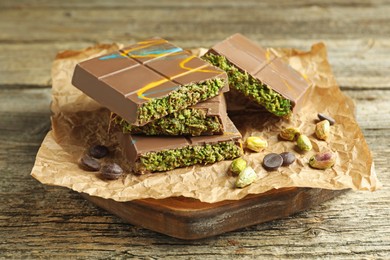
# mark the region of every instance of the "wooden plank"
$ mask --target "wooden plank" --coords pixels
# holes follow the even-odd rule
[[[390,69],[390,39],[377,39],[373,40],[367,39],[354,39],[349,40],[324,40],[328,49],[329,61],[332,66],[337,81],[341,86],[349,88],[390,88],[390,75],[388,72]],[[0,44],[0,85],[17,86],[21,84],[42,86],[45,87],[50,85],[50,71],[52,62],[57,52],[67,49],[82,49],[94,44],[91,42],[65,42],[63,43],[33,43],[29,44],[27,49],[25,44]],[[289,39],[267,39],[260,36],[253,35],[253,40],[266,47],[295,48],[305,50],[309,50],[311,45],[321,40],[319,39],[295,39],[292,37]],[[212,37],[204,37],[200,42],[195,38],[174,41],[179,45],[187,48],[211,46],[219,40]],[[123,44],[129,44],[133,42],[129,39]]]
[[[0,1],[0,85],[29,84],[43,86],[50,86],[50,66],[56,52],[66,49],[79,49],[98,42],[117,42],[128,43],[156,35],[160,35],[172,40],[181,46],[189,48],[202,46],[207,47],[236,32],[241,32],[267,47],[290,47],[306,49],[318,41],[323,41],[329,46],[329,59],[334,69],[336,77],[341,85],[347,87],[380,88],[389,87],[390,50],[390,41],[388,37],[390,31],[389,22],[390,3],[383,1],[347,1],[293,1],[248,1],[238,3],[234,1],[200,1],[192,2],[170,1],[149,2],[139,1],[122,1],[118,2],[96,1],[87,4],[77,1]],[[13,25],[21,25],[16,31]],[[171,10],[176,10],[173,16]]]
[[[308,39],[312,38],[327,39],[345,38],[349,39],[370,38],[386,38],[390,33],[390,29],[388,25],[390,9],[390,5],[378,5],[352,6],[329,5],[325,6],[311,5],[291,6],[275,8],[252,4],[248,5],[235,4],[228,8],[222,8],[214,7],[210,13],[210,5],[176,6],[169,6],[165,8],[142,6],[138,6],[123,8],[73,8],[66,10],[59,8],[46,8],[37,6],[33,8],[22,6],[16,9],[4,9],[0,10],[1,21],[0,26],[0,42],[7,43],[59,42],[70,41],[95,41],[108,40],[125,41],[129,39],[142,39],[154,34],[164,34],[170,39],[183,40],[190,36],[201,40],[206,35],[212,35],[213,39],[220,39],[235,32],[241,32],[266,38],[283,39],[292,37],[300,39]],[[23,25],[16,30],[12,29],[16,22]],[[176,10],[173,16],[172,10]]]
[[[82,49],[87,47],[92,44],[82,43],[66,42],[68,43],[62,43],[42,44],[38,43],[32,44],[0,44],[0,86],[9,88],[13,87],[18,88],[24,85],[24,86],[47,87],[51,85],[51,65],[57,53],[64,50],[71,49]]]
[[[37,149],[47,130],[35,130],[37,125],[49,125],[49,89],[0,89],[0,103],[9,102],[0,108],[0,170],[2,177],[0,184],[0,235],[2,239],[0,246],[0,255],[4,258],[36,258],[40,257],[57,258],[113,258],[117,257],[138,258],[215,258],[219,257],[230,258],[242,257],[259,258],[297,258],[302,259],[325,258],[386,258],[390,253],[390,228],[388,223],[390,195],[388,187],[373,193],[363,192],[349,192],[335,199],[309,210],[283,219],[249,227],[204,240],[185,242],[127,224],[120,219],[94,206],[85,200],[78,194],[67,189],[42,185],[29,176]],[[344,92],[354,98],[357,104],[358,118],[373,153],[377,172],[383,183],[390,183],[388,160],[390,156],[389,141],[389,113],[390,90],[349,90]],[[383,112],[383,123],[375,115],[377,110]]]
[[[51,100],[51,89],[48,88],[44,89],[35,88],[35,86],[15,86],[11,88],[0,87],[0,113],[8,114],[12,117],[12,114],[21,113],[37,113],[48,114]]]
[[[297,0],[293,2],[286,0],[280,0],[276,1],[266,0],[260,3],[256,0],[248,0],[237,3],[237,1],[231,0],[220,1],[216,0],[209,0],[189,1],[191,2],[173,0],[155,1],[151,1],[135,0],[131,1],[121,0],[114,1],[92,0],[87,3],[76,0],[63,1],[57,0],[43,0],[37,1],[19,0],[17,1],[3,1],[0,3],[0,7],[7,8],[16,9],[24,7],[27,8],[75,8],[73,7],[90,9],[93,8],[109,8],[132,7],[157,8],[187,7],[198,6],[226,8],[231,8],[238,5],[251,6],[260,6],[268,8],[277,7],[289,7],[312,6],[322,6],[320,7],[333,6],[349,7],[368,6],[387,5],[390,3],[385,0],[369,0],[371,1],[354,0],[346,2],[341,0],[331,0],[326,2],[319,0]]]
[[[357,119],[373,152],[376,169],[383,183],[390,182],[389,167],[389,75],[389,1],[374,0],[368,1],[319,1],[314,0],[246,1],[131,1],[54,1],[0,0],[0,124],[0,213],[0,258],[143,258],[165,258],[169,259],[208,258],[297,258],[302,259],[329,258],[386,259],[390,254],[390,228],[388,223],[390,195],[388,187],[374,193],[351,192],[315,208],[284,219],[233,231],[213,238],[190,242],[185,242],[127,224],[120,219],[91,205],[78,194],[67,189],[41,185],[29,176],[36,152],[49,126],[49,89],[34,89],[38,86],[50,86],[50,62],[58,50],[70,48],[82,48],[99,41],[131,42],[152,35],[163,35],[185,47],[209,46],[232,33],[242,32],[265,46],[307,48],[313,43],[323,39],[329,48],[329,59],[338,81],[357,102]],[[177,21],[188,20],[186,16],[196,17],[189,22],[177,25]]]
[[[390,117],[386,115],[390,114],[390,98],[386,95],[390,95],[389,91],[385,90],[358,90],[360,91],[352,90],[344,91],[344,93],[353,99],[356,103],[356,115],[357,121],[363,130],[386,129],[390,128]]]

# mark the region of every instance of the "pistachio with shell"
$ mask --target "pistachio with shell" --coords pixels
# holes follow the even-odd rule
[[[309,164],[312,168],[319,169],[327,169],[331,167],[335,164],[336,160],[336,154],[331,151],[323,151],[325,152],[321,152],[314,155],[309,159]]]
[[[236,159],[232,161],[232,163],[230,167],[231,172],[235,175],[237,175],[241,172],[247,167],[247,163],[244,159],[240,158],[236,158]]]
[[[315,133],[317,138],[321,140],[326,140],[329,138],[330,132],[330,124],[328,120],[322,120],[316,124]]]
[[[300,135],[300,130],[296,128],[292,127],[288,127],[290,128],[286,128],[282,129],[282,130],[279,135],[280,137],[281,138],[285,140],[292,141],[296,139],[296,137]]]
[[[235,183],[235,187],[239,188],[243,188],[249,185],[255,181],[257,177],[257,175],[253,168],[249,166],[242,171],[240,173]]]
[[[309,138],[306,135],[300,134],[297,140],[297,145],[299,149],[306,152],[311,150],[312,148],[312,144]]]
[[[268,141],[260,137],[256,136],[251,136],[246,139],[246,147],[251,150],[256,152],[260,152],[261,151],[265,148],[268,147]]]

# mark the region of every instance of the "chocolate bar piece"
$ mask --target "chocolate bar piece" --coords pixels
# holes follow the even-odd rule
[[[114,124],[121,129],[123,133],[141,134],[150,135],[182,135],[195,136],[204,135],[223,134],[226,122],[227,115],[226,110],[226,102],[223,94],[220,95],[174,113],[168,115],[164,117],[151,122],[143,126],[139,126],[131,125],[119,116],[114,114],[111,119]]]
[[[303,105],[305,94],[309,88],[308,84],[301,75],[287,64],[267,50],[265,50],[240,34],[236,34],[212,47],[210,51],[202,57],[212,64],[226,71],[228,75],[230,87],[235,89],[251,100],[264,107],[270,112],[278,116],[284,116],[289,115],[292,111],[296,111]]]
[[[242,155],[241,135],[230,120],[227,117],[226,132],[222,135],[187,137],[182,136],[174,137],[147,136],[126,134],[120,133],[121,146],[125,157],[131,164],[135,173],[140,174],[166,171],[181,167],[184,167],[199,164],[209,164],[224,160],[233,159]]]
[[[80,63],[76,66],[71,83],[95,100],[123,118],[131,124],[140,126],[157,119],[218,95],[219,93],[228,91],[227,75],[224,71],[208,63],[161,38],[157,38],[143,41],[115,52],[88,60]]]

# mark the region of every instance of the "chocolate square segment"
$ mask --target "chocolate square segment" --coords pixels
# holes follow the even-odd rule
[[[217,53],[225,57],[236,66],[242,70],[247,72],[250,74],[255,74],[263,68],[272,61],[275,57],[275,55],[268,51],[255,44],[240,34],[235,34],[226,40],[219,43],[215,45],[212,49]]]
[[[126,97],[139,95],[141,99],[139,99],[141,102],[143,96],[148,93],[148,91],[154,90],[157,86],[161,88],[167,88],[168,92],[172,91],[172,87],[177,86],[166,78],[147,68],[143,66],[137,66],[126,70],[123,70],[117,73],[102,78],[101,80],[107,84],[113,89],[119,92]]]
[[[208,63],[196,57],[185,52],[177,52],[171,54],[149,62],[145,65],[148,67],[158,72],[171,80],[185,74],[191,73],[201,68],[209,65]]]
[[[293,101],[299,100],[302,95],[305,91],[307,87],[307,83],[301,75],[287,64],[281,59],[277,58],[271,62],[271,63],[256,75],[259,80],[268,85],[273,86],[274,90],[280,93],[283,93],[285,97]]]
[[[133,67],[139,65],[139,63],[132,59],[130,59],[121,53],[117,51],[112,53],[111,53],[98,57],[82,62],[78,65],[88,72],[98,78],[105,75],[124,69]]]
[[[120,52],[129,57],[138,61],[143,64],[159,58],[178,52],[182,52],[183,49],[172,44],[161,38],[155,38],[157,39],[146,40],[120,50]]]
[[[227,117],[227,132],[221,135],[205,136],[189,137],[179,136],[175,137],[159,136],[143,136],[127,134],[120,134],[121,149],[126,159],[130,162],[133,167],[133,171],[138,174],[171,170],[176,168],[200,164],[204,165],[223,160],[228,160],[233,159],[242,155],[241,134]],[[163,159],[156,164],[153,160],[148,160],[148,156],[158,152],[158,157]],[[214,147],[221,145],[221,149],[212,149],[219,152],[214,153],[210,148]],[[208,149],[207,155],[201,152],[203,148]],[[180,152],[185,148],[186,152]]]
[[[215,67],[211,67],[200,58],[192,56],[178,47],[161,38],[155,38],[148,40],[142,41],[115,52],[111,53],[79,63],[75,69],[72,80],[72,84],[113,112],[117,114],[131,124],[141,126],[160,118],[213,97],[228,90],[227,77],[225,72]],[[182,86],[189,83],[202,84],[202,88],[198,88],[192,84],[187,86]],[[226,80],[214,80],[216,76]],[[184,88],[182,92],[176,91],[180,88]],[[204,83],[207,79],[214,82]],[[213,86],[205,91],[204,87]]]
[[[304,104],[306,95],[310,86],[300,74],[292,69],[289,65],[278,58],[268,50],[265,50],[240,34],[235,34],[212,47],[209,52],[204,55],[204,58],[214,65],[224,69],[230,76],[229,81],[232,87],[249,99],[260,105],[265,107],[268,111],[278,116],[288,116],[292,111],[296,111]]]
[[[209,65],[210,66],[204,67],[200,69],[192,71],[192,72],[173,79],[173,81],[177,83],[182,85],[189,84],[196,82],[200,82],[205,81],[212,78],[221,78],[226,80],[227,83],[227,75],[217,68]],[[227,85],[225,89],[229,90],[228,89],[228,85],[226,84]]]

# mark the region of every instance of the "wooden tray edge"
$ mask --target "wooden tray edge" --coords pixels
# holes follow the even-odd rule
[[[128,222],[128,223],[181,239],[188,240],[194,240],[213,236],[238,229],[265,222],[286,217],[320,204],[342,194],[348,190],[332,190],[309,188],[287,188],[285,189],[273,190],[268,193],[248,196],[241,200],[235,201],[226,201],[219,203],[205,203],[194,199],[180,198],[172,198],[161,200],[150,199],[125,202],[119,202],[109,199],[91,196],[81,192],[82,196],[91,202]],[[172,207],[172,203],[183,200],[187,201],[184,207]]]

